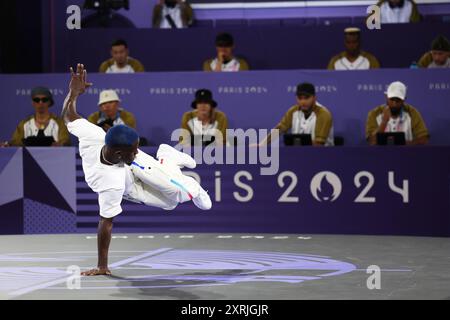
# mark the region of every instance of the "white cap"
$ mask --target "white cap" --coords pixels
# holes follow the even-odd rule
[[[115,90],[102,90],[99,96],[99,100],[98,105],[100,105],[107,102],[116,101],[121,101],[118,96]]]
[[[344,29],[344,33],[359,33],[361,31],[360,28],[354,27],[349,27]]]
[[[401,82],[397,81],[392,83],[388,86],[387,92],[386,90],[385,94],[386,94],[388,98],[398,98],[402,100],[405,100],[406,96],[406,86]]]

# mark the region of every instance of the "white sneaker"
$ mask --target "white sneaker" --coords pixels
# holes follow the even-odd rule
[[[199,192],[198,196],[192,199],[193,203],[199,208],[203,210],[210,210],[212,207],[212,202],[207,192],[202,188],[200,188],[200,192]]]
[[[181,152],[170,146],[166,144],[161,144],[158,149],[157,154],[157,159],[161,161],[165,158],[167,158],[181,168],[186,167],[190,169],[194,169],[196,166],[196,161],[189,155],[185,153]]]

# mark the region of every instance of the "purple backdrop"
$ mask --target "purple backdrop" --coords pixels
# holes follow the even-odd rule
[[[344,50],[343,39],[343,29],[349,24],[341,24],[326,26],[303,26],[301,21],[296,20],[285,26],[258,26],[250,27],[226,24],[216,28],[202,28],[182,30],[128,29],[89,29],[70,31],[64,28],[57,28],[54,37],[52,54],[44,55],[46,71],[65,72],[69,64],[82,61],[93,70],[97,70],[101,63],[110,57],[110,43],[117,38],[126,38],[130,48],[130,55],[142,61],[147,71],[197,71],[202,69],[203,61],[215,55],[214,40],[217,33],[221,31],[229,31],[234,35],[237,55],[246,58],[252,70],[277,69],[325,69],[332,56]],[[417,24],[384,25],[381,30],[371,31],[362,26],[362,48],[376,55],[383,68],[407,68],[429,50],[433,39],[439,34],[443,34],[450,38],[450,29],[446,23],[423,23]],[[56,21],[56,25],[65,24],[65,20]],[[44,42],[48,37],[52,34],[44,34]]]
[[[31,148],[0,148],[0,216],[2,220],[0,227],[0,234],[11,234],[60,233],[69,233],[76,232],[76,195],[75,152],[74,148],[46,148],[35,147]]]
[[[260,165],[241,164],[215,165],[200,164],[194,171],[200,176],[202,185],[209,191],[213,201],[213,209],[207,212],[198,210],[192,203],[180,204],[176,210],[170,212],[123,201],[124,212],[115,219],[115,232],[236,232],[281,233],[363,234],[434,236],[450,236],[450,147],[396,147],[290,148],[279,148],[279,171],[273,176],[260,176]],[[0,205],[0,214],[3,218],[0,233],[57,232],[96,232],[98,220],[98,198],[85,184],[78,158],[76,172],[77,214],[76,219],[70,218],[70,209],[64,199],[75,192],[75,161],[74,148],[41,149],[37,158],[34,150],[23,150],[25,158],[23,162],[24,178],[13,182],[24,185],[24,206],[13,202]],[[60,188],[55,174],[66,171],[65,186]],[[10,149],[0,149],[0,160],[12,157]],[[0,179],[3,190],[11,185],[11,181]],[[142,148],[153,156],[157,148]],[[403,195],[396,191],[396,187],[404,190]]]
[[[196,8],[194,1],[190,2],[193,3],[194,12],[196,19],[203,20],[240,19],[270,19],[277,18],[281,19],[285,18],[322,17],[361,17],[366,15],[366,11],[367,5],[339,6],[328,7],[322,6],[314,6],[314,1],[310,1],[306,7],[276,8],[233,8],[225,9],[201,8]],[[121,9],[117,12],[130,20],[138,28],[150,28],[153,5],[160,0],[132,0],[130,3],[130,10]],[[419,7],[420,12],[425,15],[432,14],[446,14],[450,13],[450,4],[441,3],[443,4],[420,4]],[[85,0],[67,0],[61,3],[66,6],[74,4],[79,5],[81,8]],[[214,1],[214,3],[221,2],[250,2],[248,1],[239,1],[233,0],[231,1]],[[83,16],[93,13],[90,9],[83,12]],[[211,1],[202,1],[202,3],[211,3]],[[59,13],[66,13],[60,10]],[[268,1],[272,3],[278,1]],[[261,1],[251,1],[254,2],[263,2]]]
[[[155,144],[170,141],[170,135],[174,129],[179,128],[183,113],[189,110],[196,89],[206,87],[211,89],[221,109],[228,115],[230,128],[271,128],[278,122],[289,107],[295,104],[294,86],[301,81],[309,81],[316,84],[318,100],[330,109],[334,118],[335,135],[344,136],[346,145],[364,145],[366,116],[369,110],[385,102],[384,91],[390,82],[398,80],[402,81],[409,87],[407,101],[417,108],[422,114],[431,135],[431,143],[435,145],[450,145],[450,109],[448,104],[450,100],[450,86],[448,70],[385,70],[338,72],[322,71],[259,71],[236,73],[204,73],[200,72],[178,73],[147,73],[132,75],[118,75],[90,74],[88,78],[94,82],[94,87],[78,100],[78,111],[85,116],[97,110],[98,93],[100,89],[113,88],[117,90],[122,100],[122,106],[136,115],[139,133]],[[0,75],[0,93],[2,97],[3,114],[0,120],[0,140],[9,139],[19,121],[33,112],[29,95],[31,88],[38,85],[48,86],[53,91],[56,103],[52,111],[59,114],[65,97],[69,78],[67,74],[44,74],[40,75]]]
[[[124,231],[179,232],[238,232],[364,234],[421,235],[450,236],[450,151],[450,147],[398,148],[379,148],[364,147],[320,149],[310,148],[287,148],[280,148],[280,170],[276,176],[260,176],[260,165],[200,165],[194,171],[200,175],[202,183],[212,196],[214,208],[208,212],[199,212],[191,203],[183,204],[171,213],[147,208],[133,204],[123,205],[126,212],[115,221],[115,227]],[[92,205],[78,205],[78,232],[94,230],[98,219],[97,206]],[[338,194],[339,186],[330,179],[334,187],[325,179],[319,180],[318,201],[313,196],[311,191],[314,187],[313,177],[324,171],[333,172],[341,183],[341,192],[333,202],[325,198]],[[368,185],[368,178],[361,178],[359,187],[355,187],[355,176],[362,171],[372,173],[374,180],[373,186],[367,190],[366,197],[374,197],[374,203],[356,203],[356,199]],[[253,195],[247,202],[236,201],[235,192],[244,197],[249,194],[233,182],[237,173],[244,171],[251,173],[251,180],[241,176],[240,181],[251,187]],[[394,173],[395,186],[402,187],[402,181],[407,180],[409,185],[408,202],[404,203],[401,196],[390,189],[388,181],[389,170]],[[289,187],[294,187],[288,196],[298,198],[298,202],[282,202],[278,200]],[[283,187],[279,186],[281,173],[290,171],[299,179],[295,185],[288,176],[283,179]],[[220,171],[221,201],[216,203],[216,173]],[[154,153],[155,149],[144,148],[149,153]]]

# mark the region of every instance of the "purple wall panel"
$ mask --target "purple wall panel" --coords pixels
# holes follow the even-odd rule
[[[169,212],[127,202],[123,203],[124,212],[115,219],[115,232],[225,232],[288,233],[373,234],[433,236],[450,236],[450,205],[449,201],[450,147],[396,148],[346,147],[326,149],[285,147],[279,149],[280,166],[277,175],[260,176],[260,165],[199,165],[194,171],[200,175],[203,187],[208,191],[213,201],[213,209],[207,212],[201,211],[190,203],[181,204],[173,211]],[[89,200],[83,200],[83,205],[79,205],[77,224],[79,232],[94,232],[98,222],[98,208],[95,195]],[[373,198],[372,202],[360,202],[356,200],[366,185],[368,178],[361,178],[361,187],[355,187],[354,178],[362,171],[371,173],[374,183],[365,196]],[[239,187],[233,182],[236,174],[243,171],[251,175],[251,181],[241,176],[240,180],[252,189],[252,195],[245,201],[238,201],[234,193],[247,197],[247,191]],[[284,178],[284,188],[278,184],[279,176],[286,171],[292,172],[298,179],[289,196],[292,202],[284,201],[280,198],[292,181],[288,176]],[[402,186],[404,180],[408,181],[408,198],[403,198],[389,187],[389,172],[392,172],[396,186]],[[150,154],[155,155],[156,148],[142,148]],[[325,170],[327,178],[317,180]],[[86,190],[77,194],[86,199]],[[434,199],[431,211],[429,205],[430,199]],[[312,190],[316,191],[317,199],[313,195]],[[217,183],[222,191],[216,189]],[[424,166],[430,170],[421,170]],[[218,171],[221,178],[216,178]]]
[[[332,56],[344,50],[343,43],[343,28],[347,25],[339,23],[330,25],[310,26],[293,25],[282,27],[274,26],[248,27],[230,26],[218,28],[201,28],[175,31],[148,29],[89,29],[78,31],[59,30],[55,41],[55,72],[66,72],[68,66],[82,60],[91,70],[98,70],[99,64],[110,57],[110,43],[118,37],[128,40],[131,56],[140,59],[148,71],[192,71],[201,70],[203,61],[215,55],[214,40],[218,31],[229,31],[235,36],[236,54],[247,59],[252,70],[271,69],[325,69]],[[439,34],[443,34],[450,38],[450,29],[446,23],[429,23],[410,25],[385,25],[381,30],[371,31],[363,28],[362,37],[362,47],[376,56],[384,68],[405,68],[410,66],[411,62],[416,61],[430,48],[432,40]],[[414,42],[410,37],[405,35],[414,35]]]
[[[24,207],[23,211],[24,219],[24,225],[23,234],[48,234],[71,233],[76,233],[76,215],[72,212],[59,209],[53,207],[39,202],[28,199],[24,199]]]
[[[183,113],[189,110],[196,89],[206,87],[212,90],[221,110],[227,114],[230,128],[272,128],[295,101],[294,88],[299,82],[309,81],[315,84],[318,90],[318,100],[331,110],[334,120],[335,135],[344,136],[346,145],[365,145],[365,123],[368,111],[378,105],[385,103],[384,91],[390,82],[398,80],[403,81],[408,87],[408,102],[415,106],[422,114],[430,132],[432,144],[450,145],[450,136],[448,132],[450,125],[450,109],[447,104],[450,99],[450,84],[447,70],[432,70],[394,69],[384,70],[336,72],[326,71],[259,71],[235,73],[214,73],[192,72],[168,73],[150,73],[123,75],[89,74],[89,78],[95,86],[79,99],[78,106],[79,112],[87,117],[91,113],[97,111],[99,89],[112,88],[117,89],[122,101],[122,106],[136,115],[139,133],[155,144],[169,142],[172,131],[179,128]],[[51,112],[60,113],[67,88],[69,78],[67,74],[48,74],[46,75],[0,75],[0,90],[5,112],[0,120],[0,140],[9,139],[18,122],[32,112],[29,92],[35,85],[45,85],[53,90],[56,103]]]
[[[233,19],[270,19],[277,18],[281,19],[288,18],[311,17],[358,17],[366,15],[366,6],[321,7],[314,7],[312,2],[310,7],[288,8],[230,9],[193,9],[196,19],[204,20]],[[120,14],[132,21],[137,28],[150,28],[152,12],[154,4],[159,0],[132,0],[130,3],[130,10],[122,9],[116,12]],[[426,5],[419,5],[419,9],[422,14],[450,14],[450,4],[436,4]],[[84,0],[66,0],[63,4],[67,5],[75,4],[82,7]],[[87,10],[82,15],[87,15],[93,11]]]
[[[76,232],[76,209],[75,152],[74,148],[0,148],[0,160],[10,159],[8,165],[4,167],[0,173],[0,217],[1,221],[0,228],[0,234],[45,233],[69,233]]]
[[[213,210],[206,212],[200,211],[190,203],[181,204],[177,209],[169,213],[159,209],[123,202],[124,212],[115,219],[115,232],[220,232],[368,234],[432,236],[450,236],[450,204],[449,200],[450,156],[450,147],[396,147],[286,148],[272,150],[279,156],[279,169],[274,175],[266,176],[260,175],[261,164],[215,164],[211,165],[199,164],[194,171],[200,176],[202,185],[209,191],[213,201]],[[0,230],[4,234],[28,232],[33,233],[56,233],[75,232],[75,221],[78,232],[95,232],[98,221],[98,208],[96,195],[87,189],[84,191],[80,180],[78,192],[78,205],[76,221],[73,213],[54,208],[44,203],[23,199],[0,207],[0,214],[3,220]],[[234,183],[237,173],[243,171],[251,176],[251,180],[240,177],[240,181],[252,189],[252,195],[245,200],[238,200],[235,194],[246,196],[248,191]],[[282,197],[290,183],[293,174],[298,179],[289,194],[290,201],[284,201]],[[403,196],[388,182],[391,174],[395,186],[404,188]],[[75,170],[74,162],[69,164],[65,162],[59,165],[70,171]],[[355,185],[355,178],[364,171],[364,178],[359,179],[361,185]],[[157,148],[142,148],[148,153],[154,155]],[[367,174],[373,176],[373,185],[368,186]],[[361,202],[361,194],[366,187],[365,201]],[[291,172],[290,177],[279,178],[287,171]],[[26,182],[42,185],[42,180]],[[66,148],[67,153],[73,155],[73,148]],[[433,205],[430,210],[429,200],[433,198]],[[280,179],[284,182],[284,186],[280,186]],[[0,153],[9,151],[0,149]]]

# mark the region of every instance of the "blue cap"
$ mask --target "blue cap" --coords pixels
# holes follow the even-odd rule
[[[131,146],[139,140],[138,133],[132,128],[125,125],[116,125],[111,128],[107,131],[105,138],[105,142],[108,147],[124,147]]]

